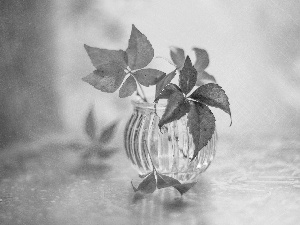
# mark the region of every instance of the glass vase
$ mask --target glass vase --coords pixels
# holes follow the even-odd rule
[[[124,134],[124,142],[127,156],[136,170],[138,171],[141,176],[152,171],[152,166],[149,154],[150,153],[154,165],[157,171],[168,176],[178,179],[182,183],[196,182],[197,176],[208,168],[214,157],[217,138],[216,130],[211,139],[206,146],[201,149],[195,159],[191,160],[193,156],[195,148],[192,135],[189,133],[189,129],[187,125],[187,115],[176,121],[174,121],[163,126],[161,131],[158,126],[158,123],[165,109],[165,105],[156,104],[156,111],[154,104],[142,102],[133,101],[134,110],[126,126]],[[149,151],[148,154],[147,147]]]

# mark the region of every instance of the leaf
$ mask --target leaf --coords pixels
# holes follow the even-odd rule
[[[96,131],[96,128],[95,119],[93,106],[90,110],[86,119],[85,126],[85,130],[88,135],[92,141],[94,139]]]
[[[208,141],[211,139],[213,134],[215,130],[215,117],[207,106],[201,103],[191,101],[190,104],[190,110],[188,116],[188,122],[189,132],[191,133],[195,147],[194,154],[192,158],[192,160],[196,157],[198,153],[203,147],[207,145]]]
[[[139,190],[133,185],[133,184],[132,180],[131,182],[132,187],[135,193],[136,192]]]
[[[146,66],[150,63],[154,56],[154,51],[151,44],[145,35],[140,32],[134,25],[132,25],[132,29],[129,41],[128,47],[126,51],[128,58],[128,65],[131,69],[132,70],[140,69]]]
[[[139,83],[147,87],[151,86],[149,85],[154,85],[156,84],[164,78],[165,74],[164,72],[154,69],[142,69],[133,73],[133,75],[137,80]]]
[[[208,67],[209,63],[209,58],[208,54],[206,50],[197,48],[196,48],[191,49],[195,52],[196,57],[196,61],[194,65],[195,69],[198,71],[202,71],[206,69]]]
[[[81,79],[84,81],[90,84],[96,88],[104,92],[112,93],[116,91],[120,86],[121,85],[126,74],[125,73],[123,69],[115,63],[107,63],[109,64],[104,64],[102,65],[96,70],[92,73]]]
[[[172,46],[171,48],[170,46],[170,52],[171,58],[174,63],[177,67],[177,69],[181,69],[183,66],[185,61],[185,57],[184,50],[180,48]]]
[[[217,84],[211,83],[200,86],[190,95],[190,98],[203,103],[209,106],[216,107],[221,109],[225,112],[229,114],[231,119],[230,103],[229,105],[229,103],[228,98],[225,92],[222,88],[222,87]]]
[[[119,96],[120,98],[124,98],[132,95],[137,89],[137,85],[135,80],[133,76],[130,75],[126,80],[121,87],[119,91]]]
[[[153,193],[155,191],[156,187],[156,181],[154,173],[154,170],[150,175],[145,178],[139,185],[138,188],[136,188],[132,185],[135,192],[138,191],[139,191],[145,194]]]
[[[101,133],[99,140],[99,143],[106,144],[111,140],[116,129],[115,129],[118,123],[117,121],[113,123],[105,128],[104,129]]]
[[[156,85],[156,91],[155,98],[157,98],[163,89],[164,89],[166,85],[168,85],[175,76],[176,74],[176,70],[173,71],[167,75],[162,78]]]
[[[211,83],[211,82],[216,83],[216,81],[215,77],[209,74],[205,71],[200,72],[198,71],[196,86],[201,86],[205,84],[203,81],[207,81]]]
[[[179,119],[187,113],[189,112],[189,103],[183,95],[181,91],[174,91],[176,92],[172,93],[168,99],[168,102],[164,113],[161,119],[160,120],[158,125],[160,129],[163,125]]]
[[[140,179],[141,178],[144,178],[148,176],[148,175],[152,173],[150,171],[149,173],[143,174],[139,174]]]
[[[110,63],[115,63],[119,65],[120,67],[125,68],[127,67],[126,59],[127,57],[126,52],[122,50],[113,50],[101,49],[93,47],[87,46],[89,45],[84,45],[84,47],[93,64],[97,69],[101,68],[102,65]]]
[[[197,72],[195,68],[193,66],[189,57],[190,56],[187,56],[183,67],[179,75],[179,86],[181,89],[183,93],[187,94],[192,90],[196,83],[197,79]]]
[[[179,191],[182,196],[184,193],[185,193],[197,183],[198,182],[191,182],[193,183],[188,183],[176,185],[172,186]]]
[[[159,189],[169,187],[176,185],[180,185],[181,184],[178,180],[168,176],[161,174],[157,172],[156,174],[157,176],[157,188]]]
[[[156,102],[157,104],[158,100],[163,99],[168,99],[174,92],[178,92],[182,93],[179,87],[175,84],[171,84],[173,83],[166,85],[165,87],[160,93],[154,101],[155,102]]]

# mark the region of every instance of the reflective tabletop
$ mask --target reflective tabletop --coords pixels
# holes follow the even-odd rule
[[[198,183],[187,193],[181,197],[179,193],[173,188],[167,188],[144,196],[135,194],[131,186],[131,180],[136,185],[141,181],[137,173],[131,166],[122,147],[122,143],[115,142],[111,144],[113,148],[100,148],[100,154],[95,154],[98,150],[87,148],[85,144],[78,141],[53,140],[14,146],[1,153],[0,166],[1,181],[0,186],[0,224],[82,224],[204,224],[208,225],[217,224],[276,224],[300,224],[300,131],[293,129],[285,132],[258,134],[220,135],[217,147],[217,155],[213,162],[206,172],[200,175]]]

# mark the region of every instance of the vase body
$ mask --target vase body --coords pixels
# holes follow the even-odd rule
[[[177,179],[183,183],[187,183],[196,181],[198,175],[206,170],[215,156],[217,136],[216,131],[207,145],[200,150],[196,158],[191,161],[195,148],[192,135],[189,133],[189,129],[187,125],[187,115],[176,121],[174,121],[163,126],[161,130],[159,130],[158,123],[166,107],[161,105],[156,105],[156,110],[154,104],[141,102],[133,102],[134,110],[126,126],[124,134],[124,140],[126,153],[134,167],[142,175],[152,171],[152,165],[148,150],[150,154],[154,165],[157,171],[166,175]]]

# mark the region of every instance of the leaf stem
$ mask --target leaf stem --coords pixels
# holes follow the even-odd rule
[[[145,93],[142,87],[138,81],[137,83],[139,88],[137,89],[138,93],[140,89],[141,93],[141,94],[139,92],[140,97],[144,100],[142,101],[148,102],[148,101],[146,97]],[[142,96],[140,95],[142,94]]]
[[[198,100],[193,99],[189,97],[186,97],[187,100],[199,103],[204,104],[206,104]]]
[[[178,67],[176,65],[166,58],[161,56],[157,56],[154,58],[159,58],[163,59],[168,62],[168,63],[172,65],[176,68]]]
[[[133,75],[132,72],[129,67],[124,70],[127,76],[128,74],[132,76],[133,76],[133,77],[138,85],[139,88],[137,90],[137,95],[141,97],[144,102],[148,102],[148,101],[146,97],[145,93],[141,85],[140,84]]]

